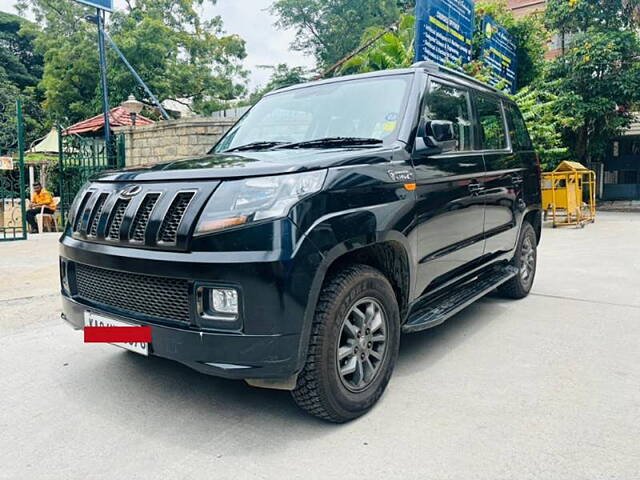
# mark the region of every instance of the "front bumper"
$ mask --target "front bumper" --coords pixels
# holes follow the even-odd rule
[[[112,271],[166,278],[179,279],[188,283],[191,310],[187,321],[171,322],[159,320],[120,307],[117,297],[110,297],[111,303],[105,304],[88,301],[71,286],[71,294],[63,293],[63,313],[65,320],[78,330],[84,328],[84,313],[88,310],[112,318],[153,328],[150,354],[180,362],[204,373],[228,378],[245,379],[289,379],[299,372],[304,364],[311,323],[322,280],[322,257],[311,243],[302,237],[292,248],[228,252],[207,244],[209,251],[173,252],[126,248],[82,241],[64,235],[61,240],[60,254],[63,261]],[[241,290],[241,325],[233,329],[202,327],[195,306],[194,292],[199,284],[234,285]],[[286,227],[275,225],[272,229],[288,231]],[[94,282],[94,288],[100,288],[99,282]],[[258,238],[271,239],[266,234]]]
[[[277,379],[290,377],[296,372],[300,336],[295,334],[285,335],[248,335],[215,333],[163,326],[125,317],[81,304],[64,295],[62,297],[63,311],[62,318],[76,330],[82,330],[84,326],[84,311],[92,311],[109,317],[127,322],[152,327],[152,342],[149,354],[179,362],[203,373],[233,379],[263,378],[268,379]]]

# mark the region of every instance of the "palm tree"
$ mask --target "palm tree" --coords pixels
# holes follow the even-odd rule
[[[381,70],[408,67],[414,62],[415,54],[414,50],[415,28],[415,19],[414,15],[403,14],[397,24],[389,31],[380,27],[374,27],[367,30],[362,41],[363,46],[376,37],[380,37],[367,50],[345,62],[339,70],[340,74],[362,73]]]

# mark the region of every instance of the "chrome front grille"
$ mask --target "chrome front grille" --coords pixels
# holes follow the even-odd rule
[[[132,194],[131,184],[124,183],[104,184],[94,183],[80,201],[74,216],[73,231],[74,238],[100,243],[141,248],[148,248],[185,251],[188,247],[189,235],[202,207],[219,182],[213,181],[199,184],[181,183],[160,185],[154,184],[142,185]]]

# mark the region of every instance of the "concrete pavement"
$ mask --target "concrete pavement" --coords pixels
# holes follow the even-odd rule
[[[523,301],[509,301],[491,295],[435,329],[403,338],[398,368],[382,401],[367,416],[343,426],[326,424],[299,412],[286,392],[253,389],[242,383],[208,377],[166,360],[140,357],[108,345],[84,345],[81,334],[60,323],[58,307],[55,236],[0,247],[0,478],[253,479],[289,478],[508,479],[635,479],[640,473],[640,214],[605,213],[584,229],[545,229],[534,293]]]

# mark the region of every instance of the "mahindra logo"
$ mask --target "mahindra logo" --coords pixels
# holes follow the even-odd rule
[[[123,198],[128,199],[133,197],[140,193],[142,191],[142,187],[139,185],[131,185],[120,192],[120,196]]]

